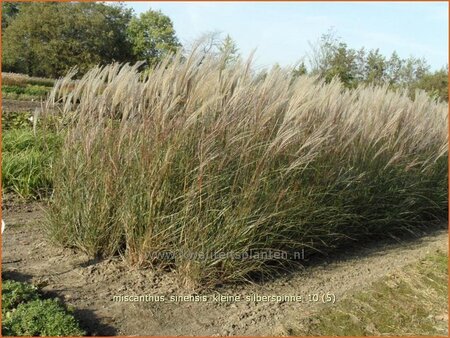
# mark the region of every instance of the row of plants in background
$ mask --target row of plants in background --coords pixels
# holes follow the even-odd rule
[[[36,77],[32,77],[25,74],[2,72],[2,86],[13,86],[26,87],[30,85],[32,86],[53,87],[55,80],[53,79]]]
[[[293,81],[290,72],[276,67],[264,74],[253,72],[250,61],[228,64],[225,57],[194,52],[190,56],[169,58],[142,78],[136,67],[116,64],[92,69],[77,83],[70,94],[63,90],[71,80],[71,75],[56,82],[44,114],[52,115],[51,104],[58,103],[63,107],[61,120],[65,127],[56,128],[64,141],[53,167],[54,190],[47,225],[52,239],[62,245],[78,248],[94,256],[121,254],[131,263],[165,267],[176,271],[187,285],[224,283],[272,273],[293,262],[281,256],[253,254],[268,251],[305,251],[306,255],[333,250],[352,240],[363,241],[375,236],[416,232],[443,221],[447,215],[447,103],[433,101],[423,92],[418,91],[412,101],[405,91],[391,91],[385,86],[360,86],[351,90],[335,79],[328,84],[316,77],[301,76]]]
[[[36,85],[19,86],[13,85],[2,85],[2,97],[6,99],[24,100],[43,99],[48,94],[51,89],[51,87],[40,86]]]
[[[30,284],[9,280],[4,280],[2,284],[2,336],[81,336],[85,334],[74,317],[72,311],[68,309],[57,299],[43,299],[37,288]]]

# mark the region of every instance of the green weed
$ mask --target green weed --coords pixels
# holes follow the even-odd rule
[[[53,79],[35,77],[31,77],[24,74],[10,73],[2,73],[2,85],[11,86],[18,86],[25,87],[29,85],[34,85],[38,86],[51,87],[54,85],[55,80]]]

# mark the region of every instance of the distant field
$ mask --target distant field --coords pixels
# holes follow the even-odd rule
[[[27,75],[11,73],[2,73],[2,95],[3,99],[24,100],[40,100],[45,98],[51,89],[54,83],[53,79],[40,78],[27,76]]]
[[[31,77],[22,74],[2,73],[2,97],[3,101],[2,114],[2,152],[3,156],[2,169],[2,185],[5,192],[13,192],[24,198],[36,198],[46,196],[51,190],[50,167],[52,159],[52,154],[55,150],[54,139],[50,133],[42,134],[39,129],[34,133],[32,120],[34,111],[41,108],[40,102],[46,98],[54,83],[54,79]]]
[[[31,77],[27,75],[23,74],[12,73],[8,73],[2,72],[2,85],[10,86],[14,86],[25,87],[29,85],[41,86],[46,87],[52,87],[56,81],[54,79],[35,77]]]

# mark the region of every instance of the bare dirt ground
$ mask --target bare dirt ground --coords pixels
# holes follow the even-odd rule
[[[273,280],[252,284],[230,286],[219,289],[201,291],[200,295],[208,296],[207,302],[172,302],[168,300],[170,296],[180,296],[195,295],[192,291],[179,288],[176,275],[172,273],[130,268],[118,258],[106,261],[95,261],[84,255],[71,250],[58,248],[46,242],[45,234],[38,222],[43,217],[42,204],[29,204],[3,203],[3,217],[8,225],[3,237],[3,277],[31,282],[41,287],[48,296],[57,296],[76,309],[75,314],[90,335],[289,335],[289,319],[301,317],[306,318],[320,307],[333,305],[309,300],[309,295],[331,293],[337,301],[346,293],[366,288],[375,280],[395,272],[437,250],[448,252],[448,234],[446,230],[437,230],[419,239],[385,240],[367,244],[363,249],[349,248],[326,258],[319,258],[300,271],[290,273]],[[254,295],[303,295],[303,302],[247,301],[244,297]],[[123,295],[165,295],[166,302],[115,302],[112,297]],[[218,302],[213,295],[241,296],[241,301]]]
[[[34,112],[35,109],[41,107],[41,102],[39,101],[29,101],[17,100],[3,99],[2,102],[2,111],[7,113],[8,112],[24,112],[22,111]]]

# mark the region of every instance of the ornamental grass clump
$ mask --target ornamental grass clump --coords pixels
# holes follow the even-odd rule
[[[447,218],[447,104],[431,100],[425,93],[419,91],[412,101],[404,91],[391,91],[385,86],[360,86],[352,90],[346,89],[337,79],[327,83],[317,78],[304,76],[293,79],[288,70],[274,68],[266,73],[255,73],[250,61],[228,64],[219,56],[210,56],[195,51],[185,58],[179,55],[169,58],[148,72],[141,73],[138,66],[113,64],[92,69],[77,82],[71,82],[72,74],[57,81],[48,101],[48,107],[58,102],[60,109],[59,125],[51,127],[64,137],[64,143],[53,165],[54,190],[47,225],[52,239],[63,245],[78,248],[93,256],[121,255],[132,264],[166,268],[176,270],[186,283],[220,283],[243,280],[256,275],[271,274],[292,263],[292,254],[324,252],[337,248],[351,241],[422,230]]]

